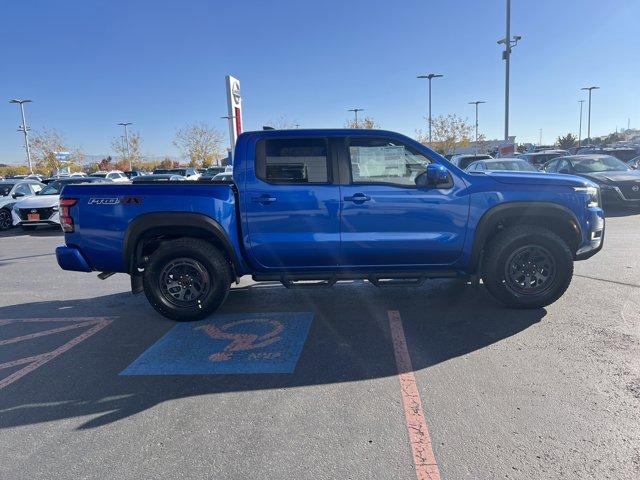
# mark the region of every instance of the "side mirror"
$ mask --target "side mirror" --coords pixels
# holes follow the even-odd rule
[[[15,199],[26,196],[21,192],[16,192],[12,194],[12,197]]]
[[[443,165],[436,163],[428,164],[426,171],[416,177],[415,181],[417,186],[431,188],[451,188],[453,185],[453,181],[450,173]]]

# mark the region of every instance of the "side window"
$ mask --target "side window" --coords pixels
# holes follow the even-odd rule
[[[408,187],[415,187],[415,178],[426,171],[427,165],[432,162],[421,154],[397,141],[377,138],[351,138],[349,142],[349,149],[352,179],[353,184],[363,183],[367,184],[374,183],[390,184]]]
[[[32,193],[28,185],[26,184],[19,184],[15,189],[15,193],[21,193],[26,196],[28,195],[32,195]]]
[[[546,165],[545,170],[547,172],[556,172],[558,166],[559,160],[554,160]]]
[[[297,138],[295,139],[268,139],[259,141],[256,150],[256,176],[265,182],[279,184],[323,184],[328,183],[330,179],[328,163],[328,150],[326,138]]]
[[[557,169],[559,173],[570,173],[571,171],[571,164],[566,160],[560,160]]]

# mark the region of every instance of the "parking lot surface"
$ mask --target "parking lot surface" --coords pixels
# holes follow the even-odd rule
[[[249,279],[234,287],[222,309],[207,321],[179,325],[155,314],[143,295],[130,295],[128,277],[119,274],[103,281],[93,275],[59,270],[52,250],[64,240],[56,230],[0,233],[0,479],[153,479],[202,478],[319,479],[422,478],[475,479],[585,478],[640,479],[640,215],[622,212],[608,218],[604,251],[589,260],[577,263],[572,286],[559,301],[545,309],[526,311],[507,310],[494,302],[484,290],[459,281],[437,280],[420,287],[377,288],[365,282],[344,282],[331,289],[288,290],[276,284],[255,284]]]

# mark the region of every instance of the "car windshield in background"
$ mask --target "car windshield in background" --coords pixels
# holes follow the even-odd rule
[[[106,178],[107,173],[94,173],[90,175],[91,177]]]
[[[472,163],[479,160],[489,160],[493,158],[489,155],[475,155],[477,156],[460,157],[457,163],[457,166],[462,169],[465,169]]]
[[[0,184],[0,196],[8,196],[10,192],[14,185],[15,184]]]
[[[638,152],[634,149],[619,149],[615,150],[604,150],[606,154],[614,157],[624,162],[626,162],[632,159],[638,155]]]
[[[627,171],[631,168],[623,162],[611,156],[602,156],[604,157],[581,159],[572,160],[576,173],[592,173],[612,171]]]
[[[91,183],[106,183],[100,180],[95,181],[91,179],[87,178],[83,178],[79,177],[79,178],[71,180],[59,181],[55,181],[50,183],[43,189],[42,189],[38,195],[59,195],[62,188],[66,185],[70,184]]]
[[[525,171],[538,172],[538,170],[526,161],[509,160],[511,161],[494,161],[486,163],[486,167],[488,171]]]

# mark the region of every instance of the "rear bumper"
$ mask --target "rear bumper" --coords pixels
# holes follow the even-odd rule
[[[56,256],[59,266],[64,270],[87,272],[91,272],[92,270],[87,261],[77,248],[64,246],[56,247]]]

